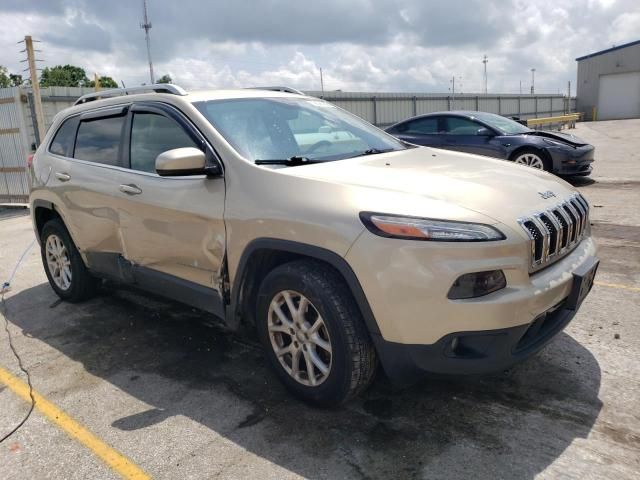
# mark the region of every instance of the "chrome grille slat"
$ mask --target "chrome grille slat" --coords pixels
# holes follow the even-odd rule
[[[543,211],[537,212],[518,220],[530,240],[530,273],[537,271],[559,259],[572,250],[581,242],[585,234],[589,219],[589,206],[585,199],[579,194],[574,194],[569,198]]]
[[[555,231],[555,239],[552,231],[551,240],[550,249],[550,256],[557,255],[560,251],[560,242],[562,234],[562,228],[560,223],[555,216],[552,210],[547,210],[544,215],[552,225],[552,226]]]
[[[568,202],[563,203],[561,208],[566,214],[569,220],[569,229],[567,247],[569,247],[573,242],[575,238],[575,234],[576,220],[575,214],[569,207]]]
[[[580,235],[582,235],[584,231],[586,224],[587,213],[582,204],[578,201],[578,197],[574,197],[576,198],[572,202],[575,208],[579,211],[581,218],[581,222]]]

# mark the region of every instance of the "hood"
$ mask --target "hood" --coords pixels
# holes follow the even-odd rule
[[[284,168],[280,172],[296,176],[367,189],[366,194],[357,197],[370,199],[368,204],[358,204],[359,209],[440,218],[446,209],[442,202],[476,212],[502,223],[512,224],[520,217],[551,206],[575,192],[571,185],[550,174],[502,160],[496,160],[486,157],[425,147],[417,147],[412,149],[305,166]],[[421,199],[432,200],[437,202],[420,202]],[[393,205],[393,211],[388,210],[387,205]]]
[[[571,134],[559,132],[539,131],[533,131],[525,134],[526,135],[531,135],[540,137],[547,138],[564,143],[575,147],[580,146],[588,145],[588,143],[576,136]]]

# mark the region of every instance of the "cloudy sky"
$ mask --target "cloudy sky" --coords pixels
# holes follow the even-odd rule
[[[307,90],[320,90],[319,68],[323,69],[326,90],[447,92],[452,75],[456,77],[456,90],[470,93],[482,91],[482,55],[488,55],[489,92],[518,92],[521,80],[524,92],[531,86],[530,68],[536,67],[536,92],[565,93],[568,79],[575,83],[577,56],[640,39],[640,1],[634,0],[321,0],[148,0],[151,23],[152,53],[156,77],[168,72],[176,83],[188,88],[209,87],[240,87],[260,85],[288,85]],[[90,74],[109,75],[129,86],[149,82],[144,33],[139,27],[142,17],[142,0],[0,0],[0,63],[15,73],[25,68],[17,41],[29,34],[40,41],[42,67],[69,63],[83,67]]]

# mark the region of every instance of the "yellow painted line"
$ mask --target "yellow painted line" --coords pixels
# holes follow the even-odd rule
[[[112,448],[64,412],[35,391],[32,392],[35,399],[35,408],[72,438],[90,450],[116,472],[126,479],[151,479],[149,475],[122,454]],[[0,366],[0,382],[4,384],[21,398],[30,403],[29,386]]]
[[[619,284],[615,284],[607,283],[596,281],[595,284],[601,286],[612,288],[622,289],[627,290],[633,291],[640,292],[640,287],[636,287]]]

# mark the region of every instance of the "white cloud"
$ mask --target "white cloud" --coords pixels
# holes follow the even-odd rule
[[[362,0],[347,7],[341,0],[327,0],[320,5],[306,2],[252,2],[238,1],[212,4],[206,0],[184,0],[178,4],[168,1],[150,0],[152,48],[156,76],[169,73],[176,82],[188,88],[209,87],[236,87],[275,84],[313,90],[320,89],[319,68],[323,69],[326,89],[446,92],[452,75],[467,93],[482,89],[482,55],[488,54],[489,90],[495,92],[517,92],[521,81],[526,92],[530,84],[530,68],[536,67],[536,90],[550,92],[565,91],[567,80],[575,80],[575,57],[639,38],[640,6],[636,0],[588,0],[560,3],[554,0],[469,1],[431,4],[420,0]],[[5,0],[0,8],[0,63],[15,73],[25,67],[16,42],[29,33],[44,40],[41,47],[46,66],[69,63],[84,67],[88,74],[109,75],[130,85],[149,82],[143,31],[139,27],[141,14],[138,2],[113,2],[94,9],[87,0]]]

